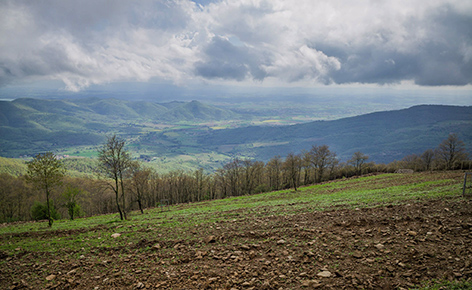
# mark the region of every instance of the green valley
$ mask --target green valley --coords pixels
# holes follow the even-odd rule
[[[92,158],[96,156],[98,146],[105,141],[107,136],[116,134],[127,140],[128,149],[134,158],[142,161],[161,172],[176,170],[194,170],[200,168],[211,173],[236,157],[265,161],[277,155],[284,156],[291,152],[297,153],[309,149],[314,145],[326,144],[336,152],[340,161],[347,161],[355,151],[360,151],[370,156],[370,160],[377,162],[392,162],[410,154],[418,154],[437,145],[451,133],[456,133],[466,144],[466,150],[472,152],[472,107],[430,105],[426,106],[415,106],[408,109],[378,112],[352,117],[348,111],[335,111],[333,107],[324,105],[315,109],[310,105],[306,107],[289,105],[284,109],[283,105],[247,103],[232,104],[205,104],[197,101],[160,103],[111,99],[89,98],[66,100],[25,98],[11,101],[0,101],[0,157],[28,158],[42,152],[52,151],[58,155]],[[330,119],[337,115],[350,117]],[[333,112],[329,118],[323,112]]]

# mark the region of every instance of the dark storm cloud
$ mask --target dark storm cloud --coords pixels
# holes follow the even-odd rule
[[[427,1],[414,0],[380,1],[359,0],[355,2],[344,0],[321,1],[303,0],[292,2],[280,0],[238,0],[204,1],[174,0],[116,1],[96,0],[73,1],[63,0],[33,1],[0,1],[0,85],[38,80],[61,80],[68,89],[76,91],[93,84],[127,81],[145,81],[157,79],[173,82],[178,85],[197,80],[219,83],[236,81],[251,85],[255,83],[286,85],[347,84],[351,83],[392,84],[408,81],[424,86],[467,85],[472,83],[472,7],[471,1],[451,0]]]
[[[219,37],[214,37],[210,43],[204,48],[205,61],[200,61],[195,64],[196,73],[202,77],[211,79],[215,78],[230,79],[241,81],[247,78],[252,78],[257,80],[261,80],[265,78],[266,74],[260,66],[264,64],[264,59],[263,55],[257,56],[255,51],[243,46],[242,47],[233,45],[229,40]]]

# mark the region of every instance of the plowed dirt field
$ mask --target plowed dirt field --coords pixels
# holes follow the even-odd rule
[[[364,207],[352,207],[334,206],[321,211],[305,210],[276,215],[271,207],[265,206],[250,209],[237,209],[204,216],[212,221],[180,228],[162,226],[170,219],[186,219],[179,216],[164,215],[157,221],[151,219],[145,227],[136,227],[130,222],[124,225],[104,225],[83,229],[2,233],[0,243],[6,243],[20,239],[48,240],[47,251],[16,248],[10,252],[0,251],[0,289],[236,289],[405,289],[418,287],[432,281],[472,280],[472,201],[457,194],[452,196],[418,199],[398,203]],[[91,232],[90,237],[124,242],[115,247],[112,243],[103,246],[80,247],[81,239],[77,248],[55,248],[54,241],[73,238]],[[109,235],[115,231],[121,234],[115,239]],[[452,178],[460,184],[460,174]]]

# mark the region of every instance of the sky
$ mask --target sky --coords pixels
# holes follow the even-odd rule
[[[334,0],[328,1],[306,0],[223,0],[219,1],[161,0],[156,1],[92,0],[71,1],[67,0],[1,0],[0,8],[0,92],[18,88],[53,88],[72,93],[98,88],[104,89],[129,83],[152,84],[151,88],[202,88],[210,92],[213,88],[242,87],[245,92],[260,88],[352,88],[438,89],[453,91],[470,92],[472,87],[472,1],[468,0]]]

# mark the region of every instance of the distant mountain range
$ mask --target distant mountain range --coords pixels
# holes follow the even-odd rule
[[[434,149],[451,133],[457,133],[460,139],[464,141],[469,152],[472,152],[472,107],[432,105],[420,105],[407,109],[392,111],[379,112],[331,121],[318,121],[288,126],[266,127],[247,127],[228,130],[213,131],[199,140],[200,144],[209,148],[213,145],[215,150],[223,145],[236,147],[234,154],[243,146],[257,158],[261,160],[266,160],[277,155],[285,156],[289,152],[297,153],[303,150],[308,150],[314,145],[328,145],[332,151],[336,151],[340,160],[348,160],[354,152],[359,151],[369,155],[371,160],[378,162],[388,162],[401,159],[405,156],[414,153],[419,154],[428,149]]]
[[[77,146],[95,146],[104,142],[107,134],[116,133],[129,139],[138,156],[143,150],[147,156],[161,157],[171,154],[181,155],[213,152],[230,158],[239,157],[252,157],[258,160],[266,161],[276,155],[285,156],[290,152],[297,153],[309,149],[314,145],[327,145],[344,161],[350,158],[354,152],[360,151],[370,156],[370,160],[377,162],[389,162],[413,153],[422,153],[427,149],[434,148],[451,133],[457,133],[460,139],[464,141],[468,151],[472,153],[472,106],[421,105],[401,110],[379,112],[331,121],[319,121],[287,126],[254,126],[231,129],[211,127],[205,123],[239,120],[250,117],[237,114],[233,111],[195,101],[162,103],[123,101],[125,100],[91,98],[72,100],[45,100],[25,98],[12,101],[0,101],[0,157],[15,157],[47,151],[54,151]],[[182,123],[191,124],[193,121],[197,126],[177,127],[169,130],[155,127],[159,124]]]
[[[68,147],[88,145],[97,145],[105,140],[105,134],[112,132],[127,134],[139,134],[139,124],[147,122],[160,123],[199,122],[231,120],[241,118],[239,114],[232,111],[211,106],[197,101],[185,102],[173,102],[160,104],[141,101],[137,102],[113,99],[88,98],[73,100],[50,100],[27,98],[22,98],[12,101],[0,101],[0,156],[16,156]]]

